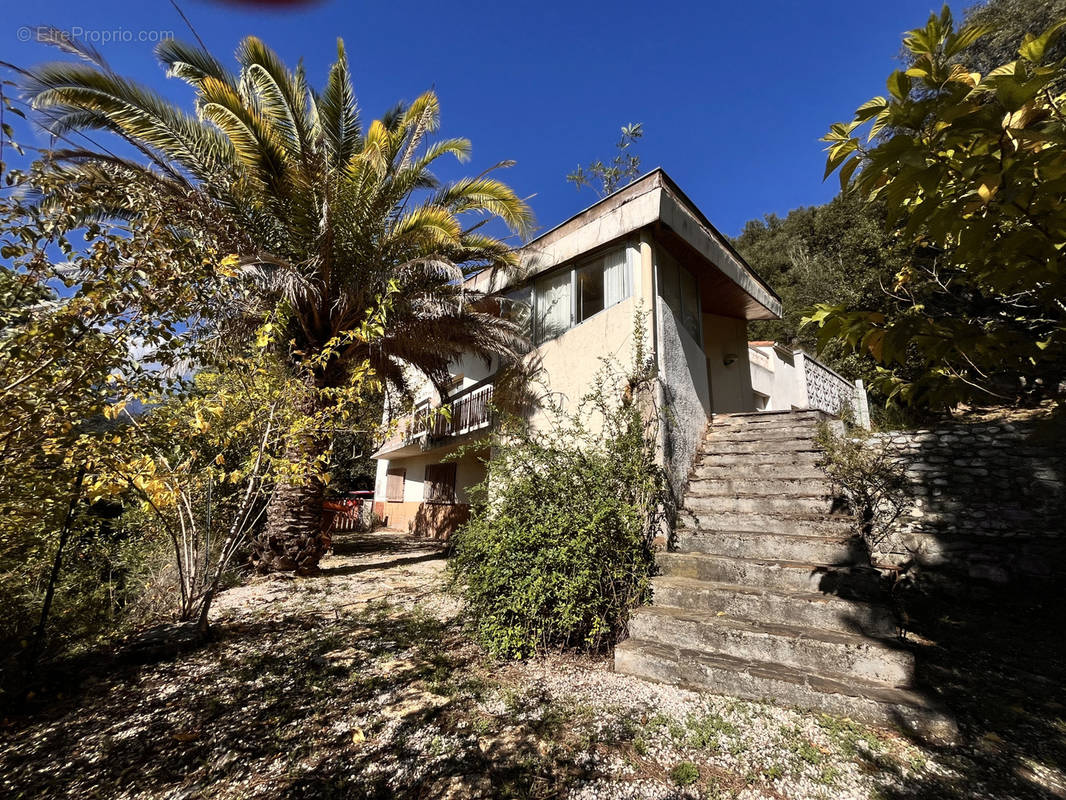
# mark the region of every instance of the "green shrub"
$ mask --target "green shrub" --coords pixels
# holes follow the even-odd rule
[[[677,786],[686,786],[694,784],[699,778],[699,771],[697,766],[690,762],[685,761],[679,763],[672,768],[669,773],[670,778]]]
[[[452,568],[483,645],[497,657],[522,658],[552,645],[599,651],[614,644],[627,625],[629,610],[646,599],[652,560],[649,544],[663,485],[661,469],[654,462],[654,449],[640,399],[648,382],[647,370],[635,369],[628,377],[606,362],[592,389],[572,416],[553,409],[553,426],[538,431],[513,421],[494,434],[486,481],[474,490],[474,507],[470,521],[456,536]]]

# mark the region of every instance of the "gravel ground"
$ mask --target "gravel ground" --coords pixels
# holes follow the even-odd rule
[[[612,673],[609,660],[558,654],[520,664],[490,662],[464,631],[459,604],[444,591],[444,560],[438,547],[393,532],[339,538],[319,577],[303,579],[257,579],[222,594],[214,612],[215,641],[159,660],[111,660],[104,669],[79,673],[31,716],[4,720],[0,728],[0,796],[15,798],[470,798],[730,798],[819,799],[981,797],[1061,797],[1062,772],[1053,758],[1007,758],[1003,739],[993,734],[951,751],[931,752],[890,731],[876,730],[845,720],[655,684]]]

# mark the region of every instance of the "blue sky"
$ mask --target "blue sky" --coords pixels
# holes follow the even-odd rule
[[[339,36],[344,38],[365,120],[433,86],[442,99],[442,135],[461,135],[473,139],[473,160],[461,170],[474,173],[504,158],[519,162],[503,176],[531,203],[542,228],[551,227],[595,200],[595,194],[565,183],[565,174],[580,163],[610,156],[621,124],[642,121],[646,133],[637,150],[646,168],[662,165],[721,230],[734,236],[749,218],[829,200],[835,192],[835,179],[823,184],[822,132],[871,96],[884,93],[884,79],[895,66],[903,31],[923,24],[936,3],[929,0],[708,2],[512,2],[378,2],[331,0],[282,9],[197,0],[178,1],[211,51],[228,59],[241,35],[256,33],[292,64],[303,57],[313,84],[322,85]],[[185,85],[166,78],[154,61],[151,44],[137,40],[163,30],[191,40],[188,29],[168,0],[46,0],[7,5],[0,24],[0,58],[25,66],[54,58],[57,51],[27,39],[25,28],[48,23],[93,38],[133,39],[97,44],[115,68],[187,103],[191,97]]]

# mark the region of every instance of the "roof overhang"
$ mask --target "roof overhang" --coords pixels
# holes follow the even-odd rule
[[[610,243],[650,228],[658,239],[699,273],[705,311],[751,319],[773,319],[781,316],[781,300],[740,256],[725,237],[715,228],[663,170],[658,168],[601,200],[523,246],[519,251],[525,280],[587,254]],[[483,273],[470,280],[481,288],[492,289],[490,278]]]

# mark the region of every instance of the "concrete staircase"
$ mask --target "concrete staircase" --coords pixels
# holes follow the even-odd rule
[[[914,669],[914,653],[896,637],[893,616],[881,602],[880,581],[854,531],[854,518],[842,513],[829,481],[818,465],[821,455],[815,440],[819,422],[829,418],[817,411],[715,415],[690,479],[673,551],[658,554],[659,575],[653,579],[653,605],[637,610],[629,624],[630,638],[615,649],[615,668],[619,672],[751,699],[765,699],[882,725],[898,726],[935,741],[951,741],[954,724],[910,687]]]

